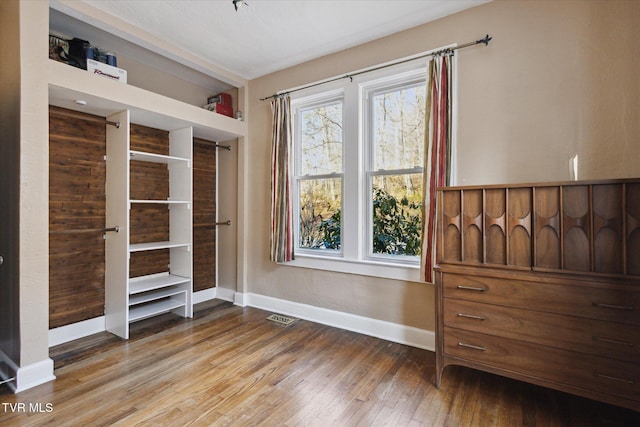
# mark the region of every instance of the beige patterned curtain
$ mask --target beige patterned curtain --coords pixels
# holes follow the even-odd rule
[[[448,186],[450,182],[451,166],[452,104],[452,91],[451,82],[452,72],[451,65],[453,52],[449,51],[430,60],[428,67],[428,82],[426,106],[425,157],[423,180],[424,194],[422,220],[422,246],[421,251],[422,257],[421,268],[422,276],[426,282],[433,283],[433,268],[435,264],[436,246],[436,191],[438,187]]]
[[[293,138],[290,103],[290,96],[287,94],[274,97],[271,103],[273,121],[272,144],[271,203],[270,259],[275,262],[286,262],[294,259],[293,242],[293,228],[291,182],[291,170],[290,159],[292,151]]]

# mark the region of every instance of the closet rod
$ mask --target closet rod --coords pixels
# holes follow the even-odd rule
[[[282,91],[273,95],[262,98],[259,101],[263,101],[306,89],[347,78],[351,79],[356,76],[386,68],[393,66],[402,64],[419,59],[442,55],[452,54],[456,50],[483,43],[486,47],[493,38],[487,34],[484,38],[453,47],[431,52],[425,54],[403,59],[375,67],[369,68],[341,76],[303,86],[292,89]]]
[[[214,146],[216,148],[223,148],[229,151],[231,151],[232,147],[229,145],[221,145],[214,141],[200,140],[198,140],[198,143],[202,143],[201,144]]]
[[[50,110],[51,114],[55,114],[70,117],[79,119],[98,123],[102,123],[114,126],[117,128],[120,128],[120,121],[113,122],[115,121],[110,121],[105,118],[101,118],[96,116],[85,115],[85,113],[75,112],[71,110],[66,111],[62,110],[56,110]]]
[[[85,229],[63,230],[56,230],[50,231],[50,234],[77,234],[94,233],[117,232],[119,232],[119,225],[114,227],[94,229]]]

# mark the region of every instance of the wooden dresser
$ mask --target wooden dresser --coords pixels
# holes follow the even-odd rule
[[[436,282],[437,357],[436,382],[440,386],[443,369],[448,365],[461,365],[525,381],[640,411],[640,179],[547,183],[500,186],[451,187],[438,189],[438,228]]]

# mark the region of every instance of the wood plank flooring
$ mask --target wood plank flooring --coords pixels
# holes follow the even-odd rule
[[[209,426],[214,425],[311,426],[640,426],[640,414],[543,388],[464,368],[450,367],[445,370],[441,390],[433,387],[434,359],[433,353],[302,320],[286,327],[267,320],[268,312],[221,302],[198,309],[193,320],[168,315],[134,324],[129,342],[104,333],[52,348],[51,355],[55,362],[57,380],[15,395],[0,385],[0,426]],[[16,403],[23,403],[26,412],[11,412]]]

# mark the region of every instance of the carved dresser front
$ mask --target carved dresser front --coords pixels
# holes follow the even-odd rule
[[[448,365],[461,365],[525,381],[640,411],[640,179],[550,183],[501,186],[448,187],[438,189],[438,220],[436,282],[437,357],[436,382],[440,386],[443,369]]]

